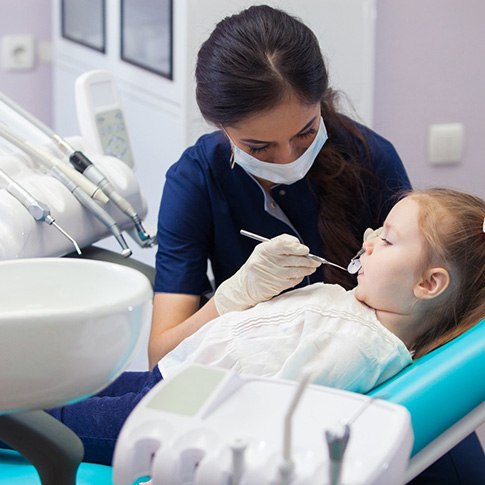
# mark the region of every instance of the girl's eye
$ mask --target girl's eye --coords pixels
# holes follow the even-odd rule
[[[269,148],[267,144],[266,146],[262,147],[248,147],[249,151],[251,154],[255,154],[260,153],[265,151]]]
[[[384,237],[382,236],[380,236],[380,238],[384,243],[386,245],[392,245],[392,243]]]
[[[307,130],[309,131],[296,135],[300,138],[307,138],[311,136],[316,134],[316,130],[312,128],[313,129]]]

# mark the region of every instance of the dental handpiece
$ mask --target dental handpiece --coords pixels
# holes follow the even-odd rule
[[[314,255],[310,253],[309,254],[305,256],[323,264],[327,264],[336,267],[345,271],[350,272],[349,270],[335,263],[333,263],[319,256]],[[240,230],[240,234],[247,237],[263,242],[269,241],[269,239],[250,232],[245,230]]]
[[[129,202],[118,193],[104,175],[83,153],[74,149],[69,143],[56,133],[49,127],[9,98],[0,92],[0,100],[54,141],[58,150],[68,157],[70,163],[74,166],[76,170],[84,175],[94,183],[127,215],[131,218],[135,226],[134,237],[135,241],[142,247],[152,247],[156,242],[156,237],[149,235],[142,225],[141,219]]]
[[[100,206],[94,201],[78,186],[71,180],[60,170],[54,166],[51,170],[52,175],[65,185],[83,206],[88,210],[109,229],[122,248],[121,255],[124,257],[129,257],[132,253],[118,227],[115,220]]]
[[[82,254],[78,243],[63,229],[57,224],[51,214],[49,207],[44,203],[39,201],[35,198],[17,182],[1,169],[0,170],[0,178],[5,184],[5,189],[26,208],[36,221],[41,221],[53,226],[67,238],[74,246],[78,254]]]
[[[129,202],[119,194],[103,173],[95,166],[83,152],[74,149],[70,144],[54,133],[51,137],[56,141],[58,146],[68,158],[73,167],[85,176],[100,188],[119,209],[131,218],[136,229],[136,235],[135,239],[141,247],[152,247],[155,243],[155,237],[149,235],[143,226],[141,219]]]
[[[27,140],[15,134],[8,128],[0,124],[0,135],[9,142],[40,162],[49,168],[55,165],[60,170],[75,183],[79,186],[91,197],[103,203],[107,203],[109,199],[100,188],[88,179],[68,165],[46,152]]]

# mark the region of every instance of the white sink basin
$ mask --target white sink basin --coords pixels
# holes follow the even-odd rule
[[[42,409],[59,406],[85,398],[101,389],[118,376],[128,363],[140,336],[150,323],[152,290],[148,279],[139,271],[119,265],[101,261],[61,258],[38,258],[0,261],[0,412]]]

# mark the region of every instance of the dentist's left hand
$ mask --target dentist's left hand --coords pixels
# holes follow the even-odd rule
[[[214,296],[215,305],[220,315],[232,311],[237,311],[249,308],[260,302],[268,300],[285,290],[294,286],[301,282],[303,278],[313,273],[321,264],[305,256],[309,254],[309,248],[301,243],[296,237],[287,234],[283,234],[265,242],[258,244],[244,265],[231,277],[222,283],[217,289]]]

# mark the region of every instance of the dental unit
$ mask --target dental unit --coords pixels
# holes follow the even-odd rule
[[[186,366],[168,380],[160,382],[143,398],[125,422],[115,448],[113,482],[117,485],[132,485],[138,478],[150,476],[154,485],[320,485],[345,483],[360,484],[398,484],[404,473],[412,444],[412,433],[409,415],[405,408],[377,399],[336,389],[309,384],[310,376],[306,375],[298,382],[241,375],[231,370],[193,364]]]
[[[134,226],[133,230],[129,231],[130,236],[142,247],[152,247],[156,241],[156,236],[150,236],[144,228],[140,216],[129,202],[123,198],[106,177],[86,155],[81,151],[76,149],[66,140],[56,133],[50,128],[6,96],[0,92],[0,100],[21,116],[53,141],[58,152],[67,157],[68,160],[77,171],[84,175],[106,194],[111,201],[124,213],[132,219]]]
[[[70,240],[78,254],[82,254],[78,244],[64,229],[57,224],[51,214],[49,207],[45,204],[39,201],[34,197],[4,171],[0,168],[0,181],[3,182],[5,189],[25,207],[36,221],[42,221],[54,227],[68,239]]]
[[[50,172],[62,183],[63,183],[82,205],[100,221],[107,227],[121,246],[121,256],[126,257],[131,256],[132,252],[117,225],[115,220],[98,204],[93,199],[97,198],[106,203],[108,199],[98,187],[80,174],[44,151],[38,148],[33,144],[21,138],[14,134],[7,128],[0,123],[0,135],[15,146],[40,161],[45,165],[50,168]]]

